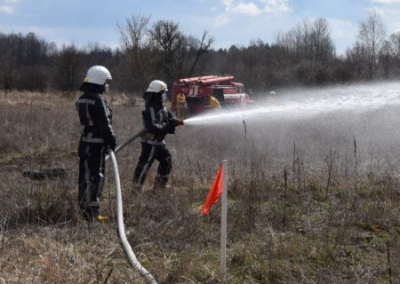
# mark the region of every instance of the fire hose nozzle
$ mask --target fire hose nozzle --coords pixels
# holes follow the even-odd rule
[[[174,118],[175,119],[170,119],[169,122],[170,125],[174,127],[184,125],[184,121],[182,119],[178,119]]]

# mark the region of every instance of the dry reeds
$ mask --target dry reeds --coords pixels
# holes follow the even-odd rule
[[[400,194],[398,187],[399,162],[392,142],[363,135],[356,123],[343,128],[322,117],[317,121],[246,121],[245,145],[243,141],[243,125],[200,126],[179,128],[176,134],[166,139],[173,156],[173,170],[169,189],[153,193],[151,189],[156,164],[152,169],[143,194],[135,195],[131,190],[131,178],[140,150],[140,143],[135,141],[117,156],[122,181],[125,221],[129,240],[140,261],[160,283],[219,283],[219,248],[220,206],[216,204],[207,218],[200,218],[200,210],[221,160],[228,159],[230,164],[230,178],[228,198],[228,283],[395,283],[400,276],[400,255],[398,251]],[[76,209],[77,156],[76,151],[79,128],[73,100],[59,96],[31,94],[0,94],[0,109],[2,114],[0,144],[0,282],[13,283],[143,283],[139,275],[132,271],[119,244],[115,221],[115,198],[110,167],[107,172],[101,210],[113,220],[107,224],[87,223],[79,218]],[[119,103],[113,105],[114,125],[119,142],[141,128],[140,107]],[[65,169],[66,176],[33,180],[22,175],[23,169],[46,169],[55,167]],[[357,131],[357,141],[349,134]]]

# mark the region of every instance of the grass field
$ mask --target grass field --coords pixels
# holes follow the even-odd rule
[[[173,167],[170,188],[159,193],[151,190],[156,165],[154,165],[143,193],[137,196],[131,191],[131,178],[141,149],[138,140],[117,155],[123,191],[124,215],[128,239],[139,260],[160,283],[222,283],[219,276],[220,205],[215,206],[207,218],[200,217],[200,211],[221,161],[227,158],[229,162],[227,283],[400,283],[400,211],[399,163],[400,155],[399,108],[388,107],[384,110],[358,114],[328,114],[301,119],[259,119],[246,121],[246,130],[242,123],[216,124],[180,127],[175,135],[167,137],[166,142],[173,155]],[[79,124],[74,104],[76,98],[67,98],[53,94],[21,93],[0,93],[0,283],[145,283],[131,267],[121,247],[117,233],[115,199],[112,171],[108,165],[101,207],[102,213],[111,217],[111,222],[103,224],[85,222],[77,215],[77,184],[78,162],[76,152],[79,135]],[[108,98],[114,117],[114,127],[119,144],[141,128],[140,102],[117,93]],[[65,169],[65,176],[34,180],[22,174],[24,170],[42,170],[51,168]]]

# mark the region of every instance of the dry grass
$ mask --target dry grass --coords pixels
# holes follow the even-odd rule
[[[247,134],[245,138],[243,125],[199,126],[185,126],[166,140],[175,158],[170,190],[153,193],[150,189],[136,197],[131,191],[131,178],[140,150],[139,142],[135,142],[118,156],[123,191],[125,220],[129,240],[138,258],[160,283],[219,283],[219,204],[207,218],[200,218],[200,210],[221,160],[227,158],[230,164],[228,224],[228,268],[227,283],[397,283],[400,278],[399,223],[400,196],[399,185],[399,159],[396,135],[385,125],[371,133],[361,116],[352,122],[324,117],[314,120],[247,121]],[[119,243],[115,219],[115,200],[111,168],[107,168],[107,178],[102,201],[102,212],[112,217],[112,222],[105,224],[87,224],[76,215],[77,156],[76,151],[79,127],[73,99],[51,94],[0,94],[0,110],[3,118],[0,129],[0,283],[144,283],[130,266]],[[123,95],[110,98],[114,115],[114,126],[120,142],[141,128],[140,109]],[[54,179],[33,180],[22,176],[23,169],[64,168],[67,176]],[[398,124],[397,117],[379,114],[376,119]],[[154,165],[146,187],[150,187],[156,166]]]

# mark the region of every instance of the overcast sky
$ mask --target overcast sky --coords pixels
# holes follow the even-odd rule
[[[50,41],[56,42],[59,46],[63,43],[74,43],[80,46],[85,46],[90,43],[97,43],[114,48],[120,46],[119,36],[116,28],[118,23],[124,23],[126,18],[135,15],[151,16],[151,21],[162,20],[171,20],[180,24],[181,29],[187,34],[200,37],[203,31],[207,30],[215,39],[214,48],[229,48],[232,44],[247,46],[253,40],[261,39],[265,42],[274,43],[278,31],[287,31],[297,25],[305,18],[312,20],[321,17],[328,21],[332,37],[338,53],[343,53],[348,47],[352,47],[356,39],[359,23],[367,17],[368,11],[374,9],[382,16],[388,35],[400,31],[400,0],[0,0],[0,32],[7,33],[16,32],[25,34],[29,32],[34,32],[40,37]]]

